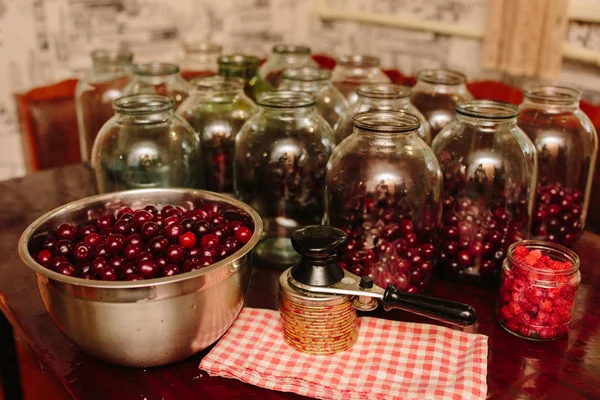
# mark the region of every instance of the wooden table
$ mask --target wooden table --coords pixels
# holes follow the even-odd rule
[[[98,399],[252,399],[301,398],[294,395],[261,389],[233,380],[210,377],[197,367],[206,351],[180,363],[153,369],[133,369],[111,366],[95,360],[82,353],[59,331],[45,311],[38,293],[34,275],[19,259],[16,248],[18,238],[26,226],[41,214],[65,203],[93,194],[91,175],[83,166],[78,165],[44,172],[0,183],[0,293],[0,307],[13,327],[17,340],[51,377],[55,384],[49,386],[46,398],[50,398],[50,390],[59,391],[57,398]],[[489,336],[488,399],[555,399],[568,400],[600,398],[600,265],[600,236],[586,232],[575,248],[581,259],[582,282],[578,294],[572,327],[568,336],[551,342],[531,342],[514,337],[499,326],[494,315],[494,304],[497,293],[495,286],[480,288],[445,282],[434,282],[430,294],[471,304],[477,309],[478,321],[473,331]],[[278,271],[254,268],[251,285],[247,298],[247,306],[275,308]],[[378,311],[375,316],[422,322],[427,320],[396,310],[389,313]]]

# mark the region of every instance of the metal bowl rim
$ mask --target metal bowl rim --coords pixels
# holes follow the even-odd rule
[[[123,289],[144,288],[174,283],[199,277],[232,263],[246,255],[256,244],[262,236],[263,224],[261,217],[252,207],[232,197],[209,191],[197,189],[177,188],[161,188],[159,189],[141,189],[107,193],[92,196],[77,200],[58,207],[42,215],[29,225],[22,234],[18,243],[18,252],[23,262],[37,274],[58,281],[79,286],[106,289]],[[222,201],[247,212],[251,217],[254,223],[254,231],[250,240],[241,248],[231,255],[210,266],[198,270],[171,276],[138,281],[112,281],[88,280],[76,277],[65,276],[41,265],[30,255],[28,245],[33,233],[44,223],[62,214],[68,213],[69,209],[77,208],[96,201],[105,201],[117,199],[124,194],[135,199],[135,195],[164,193],[174,193],[186,192],[198,196],[202,199]]]

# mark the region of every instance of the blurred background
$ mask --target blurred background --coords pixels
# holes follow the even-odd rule
[[[312,47],[313,53],[337,56],[344,54],[370,54],[380,56],[384,69],[397,69],[406,75],[413,75],[419,68],[445,66],[465,72],[470,80],[498,79],[517,86],[524,79],[545,79],[577,87],[583,91],[586,100],[600,104],[600,0],[529,0],[518,5],[529,10],[515,10],[517,0],[176,0],[0,0],[0,180],[23,176],[28,170],[14,95],[78,76],[91,65],[90,52],[97,48],[131,47],[138,63],[152,60],[174,62],[183,59],[183,44],[200,41],[223,44],[224,53],[239,52],[266,57],[275,43],[305,44]],[[527,56],[530,51],[523,45],[543,46],[562,61],[550,71],[519,71],[499,59],[497,54],[509,33],[520,42],[513,44],[513,65],[523,63],[518,57]],[[559,10],[557,19],[547,18],[556,26],[536,25],[537,18],[551,2]]]

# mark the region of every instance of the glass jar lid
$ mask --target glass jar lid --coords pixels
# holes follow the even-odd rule
[[[410,113],[403,111],[369,111],[356,114],[353,118],[353,123],[355,127],[364,131],[387,133],[399,133],[419,130],[422,121],[416,116]]]
[[[461,102],[456,105],[456,112],[461,115],[479,119],[506,120],[516,118],[519,113],[518,106],[510,103],[490,100],[473,100],[465,102]]]
[[[417,79],[421,81],[433,84],[448,85],[461,85],[466,83],[466,76],[459,72],[449,69],[440,68],[438,69],[428,69],[422,70],[418,72]]]
[[[296,67],[285,69],[283,73],[283,79],[296,81],[307,82],[323,81],[327,81],[331,79],[331,71],[317,67],[309,67]]]
[[[133,59],[133,54],[131,51],[122,49],[115,50],[105,49],[97,49],[91,52],[91,57],[94,64],[112,64],[127,63],[131,63]]]
[[[306,92],[288,91],[277,91],[273,92],[267,92],[262,94],[258,97],[257,102],[260,106],[268,108],[286,109],[295,108],[302,108],[314,106],[315,102],[315,97],[311,94]]]
[[[135,75],[144,76],[160,76],[171,75],[179,73],[179,67],[175,64],[156,62],[150,62],[152,63],[136,64],[133,67],[133,71]]]
[[[124,96],[117,99],[113,102],[113,108],[117,113],[127,115],[147,115],[157,113],[165,112],[173,109],[174,102],[170,97],[153,94],[134,94],[132,95]]]
[[[358,68],[368,68],[379,67],[380,63],[379,58],[373,56],[365,55],[345,55],[347,56],[342,56],[338,58],[338,63],[343,66],[353,67]]]
[[[357,90],[358,96],[360,97],[378,99],[393,99],[406,98],[411,95],[411,89],[405,86],[394,84],[378,83],[380,84],[368,84],[359,86]]]
[[[523,88],[523,94],[526,99],[538,103],[557,105],[569,105],[578,102],[581,97],[581,92],[578,90],[570,87],[546,85],[531,85]]]
[[[311,53],[311,49],[309,47],[300,45],[280,44],[276,44],[272,49],[273,53],[280,54],[303,54],[307,55]]]

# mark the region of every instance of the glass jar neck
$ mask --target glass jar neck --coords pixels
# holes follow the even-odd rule
[[[410,105],[410,97],[386,98],[381,98],[365,97],[359,95],[356,105],[356,107],[361,109],[376,110],[397,110],[404,109]]]
[[[523,90],[524,99],[521,108],[538,108],[553,112],[557,112],[572,111],[579,108],[581,95],[578,90],[566,87],[543,85],[536,85],[528,87]]]
[[[487,127],[498,126],[508,126],[512,125],[516,126],[518,114],[518,107],[512,104],[497,101],[485,100],[473,100],[471,101],[463,102],[456,104],[456,117],[458,121],[475,126],[483,126]]]
[[[371,139],[376,139],[377,144],[393,143],[408,138],[417,138],[418,132],[421,122],[418,117],[405,111],[393,111],[377,111],[361,112],[353,117],[354,132],[361,137],[365,137]]]
[[[219,57],[222,51],[222,46],[210,43],[194,43],[190,44],[186,44],[184,47],[185,55],[186,58],[197,61],[204,61],[213,60]]]
[[[417,80],[414,90],[417,91],[425,91],[437,93],[443,93],[454,94],[466,92],[466,76],[463,74],[452,70],[442,69],[430,69],[428,70],[423,70],[418,73]]]
[[[159,84],[165,82],[176,80],[180,77],[179,72],[179,67],[173,64],[149,63],[151,64],[138,64],[134,65],[133,70],[136,80],[146,83],[153,84]]]
[[[113,51],[107,50],[96,50],[91,53],[92,63],[92,68],[94,72],[102,73],[121,72],[129,71],[131,67],[133,59],[133,53],[126,51],[121,51],[117,50]]]
[[[247,81],[248,81],[258,75],[258,69],[261,61],[256,57],[240,55],[235,55],[231,56],[223,56],[218,59],[219,75],[230,77],[240,77]]]
[[[113,102],[113,108],[115,112],[118,123],[125,123],[148,124],[164,122],[174,117],[173,108],[173,100],[165,96],[146,94],[139,94],[121,97]]]

